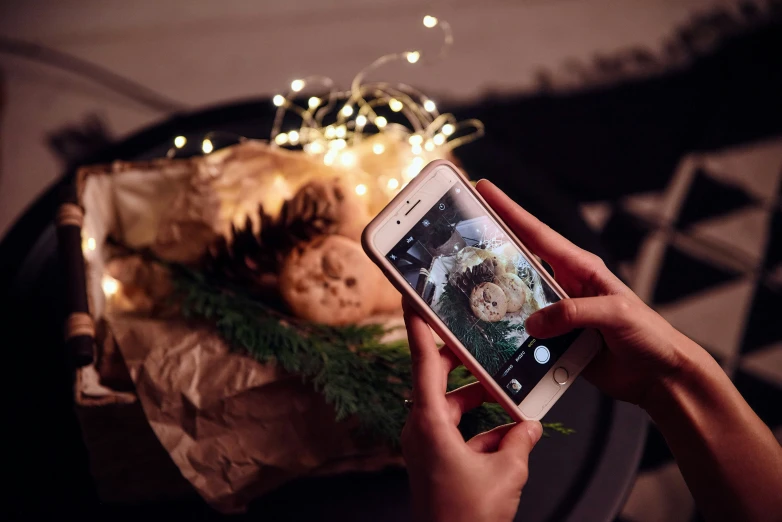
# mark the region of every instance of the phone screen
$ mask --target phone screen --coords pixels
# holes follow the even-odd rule
[[[578,331],[560,337],[540,340],[528,335],[524,328],[524,320],[534,312],[559,300],[559,296],[539,274],[527,258],[470,192],[457,184],[429,209],[425,214],[386,255],[389,260],[443,322],[516,404],[520,403],[559,358],[578,335]]]

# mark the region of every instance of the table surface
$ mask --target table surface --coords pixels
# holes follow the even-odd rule
[[[10,407],[12,426],[24,426],[12,431],[16,451],[10,460],[17,463],[17,511],[44,509],[62,512],[90,509],[121,519],[134,519],[151,514],[196,515],[200,520],[218,517],[198,501],[129,506],[98,506],[89,474],[87,455],[72,408],[71,381],[60,336],[62,314],[61,283],[52,218],[62,186],[69,182],[70,173],[36,202],[0,243],[0,260],[5,268],[0,275],[0,290],[5,302],[15,306],[1,318],[15,348],[9,356],[10,367],[32,369],[34,386],[17,372],[21,387],[27,382],[28,392],[15,396]],[[569,437],[555,435],[540,442],[530,458],[531,477],[522,497],[518,519],[527,521],[560,520],[614,520],[635,475],[645,438],[647,417],[637,408],[610,400],[580,378],[548,414],[545,420],[562,421],[577,431]],[[408,520],[409,500],[406,475],[402,469],[372,474],[349,474],[337,477],[300,479],[254,502],[248,517],[268,516],[276,520],[298,520],[311,517],[329,520]],[[545,175],[524,162],[488,129],[487,136],[456,151],[459,160],[473,178],[489,177],[532,212],[579,245],[600,254],[602,246],[581,220],[574,205],[555,189]],[[186,135],[192,143],[210,131],[256,138],[267,138],[272,114],[267,100],[240,103],[176,117],[141,132],[89,159],[92,163],[117,159],[147,159],[164,156],[173,136]],[[480,105],[454,111],[480,117]]]

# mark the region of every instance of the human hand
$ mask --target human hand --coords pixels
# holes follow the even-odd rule
[[[524,210],[490,182],[483,180],[477,184],[477,190],[526,246],[553,268],[556,280],[570,297],[542,309],[529,317],[526,322],[526,330],[535,337],[548,338],[564,334],[577,328],[595,328],[601,332],[608,350],[601,350],[583,372],[584,376],[609,395],[645,407],[651,396],[675,377],[687,353],[704,352],[701,348],[675,329],[641,300],[608,269],[599,257],[576,246]]]
[[[502,426],[476,436],[465,442],[457,427],[463,413],[491,399],[481,384],[476,382],[446,394],[448,373],[460,363],[447,347],[438,351],[429,327],[411,308],[405,300],[405,317],[412,358],[413,388],[413,405],[401,436],[403,454],[408,467],[415,520],[431,522],[446,521],[499,522],[512,520],[516,514],[522,490],[528,478],[528,455],[543,433],[541,423],[534,421]]]

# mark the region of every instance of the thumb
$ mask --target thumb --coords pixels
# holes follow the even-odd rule
[[[542,436],[542,426],[540,422],[536,421],[524,421],[517,424],[508,430],[505,435],[499,443],[498,450],[500,453],[504,453],[510,457],[520,458],[526,464],[530,452]]]
[[[629,310],[629,304],[624,297],[616,295],[594,297],[563,299],[532,314],[525,322],[525,328],[530,335],[541,338],[549,338],[565,334],[577,328],[594,328],[600,330],[615,328],[626,321]]]

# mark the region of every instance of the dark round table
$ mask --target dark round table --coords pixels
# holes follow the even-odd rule
[[[9,397],[10,470],[5,469],[13,484],[13,513],[23,520],[42,513],[65,515],[85,513],[115,520],[172,517],[202,520],[222,519],[196,498],[136,505],[104,505],[98,500],[88,466],[88,458],[73,409],[72,374],[61,338],[63,311],[63,277],[57,257],[56,234],[51,222],[63,188],[70,185],[74,172],[69,172],[29,208],[0,243],[0,290],[6,309],[2,315],[7,370],[11,368]],[[581,378],[547,415],[546,420],[562,421],[577,431],[571,436],[555,435],[540,442],[530,458],[531,476],[523,494],[518,521],[612,521],[620,509],[634,478],[645,439],[647,417],[637,408],[608,399]],[[391,470],[380,473],[352,474],[328,478],[305,478],[288,484],[253,503],[246,519],[259,520],[292,520],[387,521],[409,519],[409,498],[405,471]],[[455,151],[460,163],[473,178],[490,178],[534,214],[579,245],[599,254],[604,254],[598,239],[583,223],[574,204],[556,190],[545,174],[523,161],[488,124],[486,137]],[[175,116],[101,151],[83,163],[149,159],[164,156],[174,136],[183,135],[196,144],[207,132],[217,132],[218,147],[220,136],[240,135],[253,138],[268,138],[274,108],[268,100],[254,100]],[[483,105],[453,109],[458,117],[481,117]],[[491,103],[491,111],[498,111],[497,101]]]

